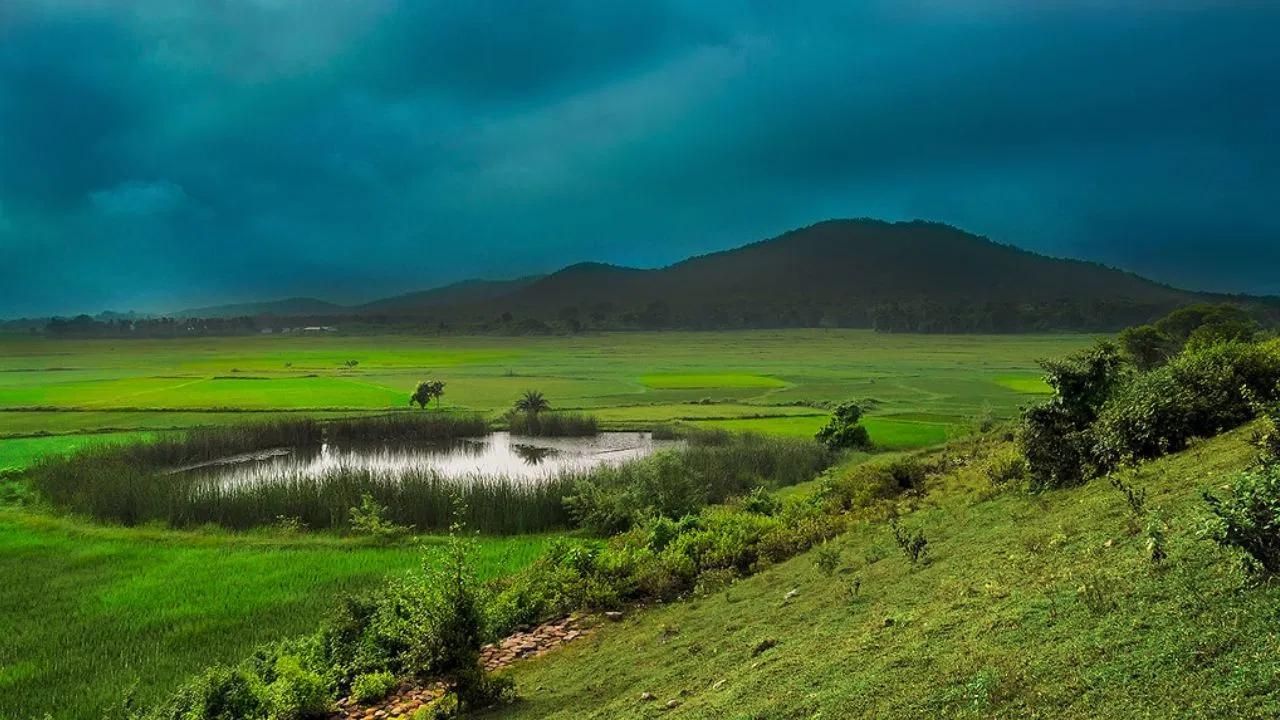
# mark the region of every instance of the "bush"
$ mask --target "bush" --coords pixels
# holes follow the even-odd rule
[[[351,685],[350,696],[360,703],[370,703],[387,697],[396,686],[397,682],[395,676],[385,671],[377,671],[356,676]]]
[[[1102,408],[1093,429],[1093,454],[1099,469],[1109,470],[1126,463],[1155,457],[1184,449],[1192,438],[1212,436],[1245,423],[1255,415],[1257,402],[1275,402],[1280,375],[1280,354],[1263,345],[1229,342],[1202,348],[1189,349],[1163,367],[1137,376],[1117,390]]]
[[[411,528],[393,523],[386,519],[387,508],[378,503],[371,494],[366,493],[361,496],[360,505],[349,509],[349,523],[353,532],[370,537],[379,542],[390,543],[405,537],[410,532]]]
[[[871,447],[871,440],[868,431],[859,424],[864,411],[861,406],[855,402],[843,402],[833,410],[832,416],[826,425],[817,432],[815,438],[832,450],[848,448],[866,449]]]
[[[988,478],[992,485],[999,487],[1022,481],[1026,475],[1027,464],[1025,459],[1019,452],[1003,452],[991,458],[988,462],[986,472]]]
[[[167,701],[145,716],[147,720],[268,720],[268,706],[263,682],[254,674],[239,668],[213,667],[184,685]]]
[[[1203,495],[1214,515],[1207,525],[1207,535],[1223,546],[1244,552],[1247,558],[1246,565],[1257,573],[1270,576],[1280,574],[1280,467],[1268,466],[1239,474],[1233,482],[1227,497],[1221,499],[1207,493]]]
[[[887,462],[868,462],[855,465],[842,475],[825,477],[816,496],[836,511],[849,511],[869,507],[878,501],[891,499],[907,491],[921,489],[927,476],[927,467],[917,459],[912,457],[903,457]]]

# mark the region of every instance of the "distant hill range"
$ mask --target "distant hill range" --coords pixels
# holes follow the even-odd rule
[[[799,327],[863,327],[892,332],[1012,332],[1042,330],[1111,330],[1152,319],[1185,304],[1231,300],[1264,309],[1277,307],[1274,299],[1223,296],[1181,290],[1093,262],[1053,258],[995,242],[946,225],[920,221],[893,223],[865,219],[827,221],[735,249],[694,257],[659,269],[637,269],[597,263],[580,263],[550,274],[503,281],[473,280],[351,307],[306,298],[188,310],[178,314],[187,317],[250,316],[448,328],[531,333],[583,329],[713,329]]]

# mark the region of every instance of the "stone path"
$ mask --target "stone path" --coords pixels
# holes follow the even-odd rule
[[[590,632],[590,627],[582,616],[571,616],[543,624],[525,632],[519,632],[495,644],[486,645],[481,652],[481,663],[486,671],[494,671],[508,666],[520,659],[539,656],[581,637]],[[335,720],[378,720],[407,717],[419,708],[442,696],[446,690],[440,682],[425,685],[403,684],[387,698],[370,705],[360,705],[350,698],[338,700],[338,711],[331,716]]]

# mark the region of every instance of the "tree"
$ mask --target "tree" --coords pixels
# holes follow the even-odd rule
[[[409,401],[409,405],[418,404],[420,408],[425,408],[429,403],[433,399],[437,400],[438,406],[444,393],[445,383],[439,380],[429,381],[424,380],[419,382]]]
[[[514,406],[516,410],[532,415],[536,415],[539,413],[550,409],[550,405],[544,396],[540,391],[532,390],[527,390],[516,402]]]
[[[859,423],[864,410],[856,402],[848,401],[837,406],[830,420],[816,435],[816,439],[832,449],[853,448],[865,449],[872,446],[868,431]]]
[[[1175,348],[1175,340],[1154,325],[1140,325],[1126,329],[1119,334],[1118,341],[1125,354],[1139,370],[1149,370],[1163,363]]]

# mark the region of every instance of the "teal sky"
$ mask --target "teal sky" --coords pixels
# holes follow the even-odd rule
[[[470,277],[514,277],[586,260],[650,266],[741,244],[830,217],[938,220],[1039,252],[1094,259],[1194,289],[1280,293],[1280,3],[1196,0],[1016,2],[1012,0],[886,0],[882,2],[716,2],[273,0],[172,1],[4,0],[0,4],[0,317],[113,309],[155,311],[216,303],[308,295],[339,301],[372,299]]]

